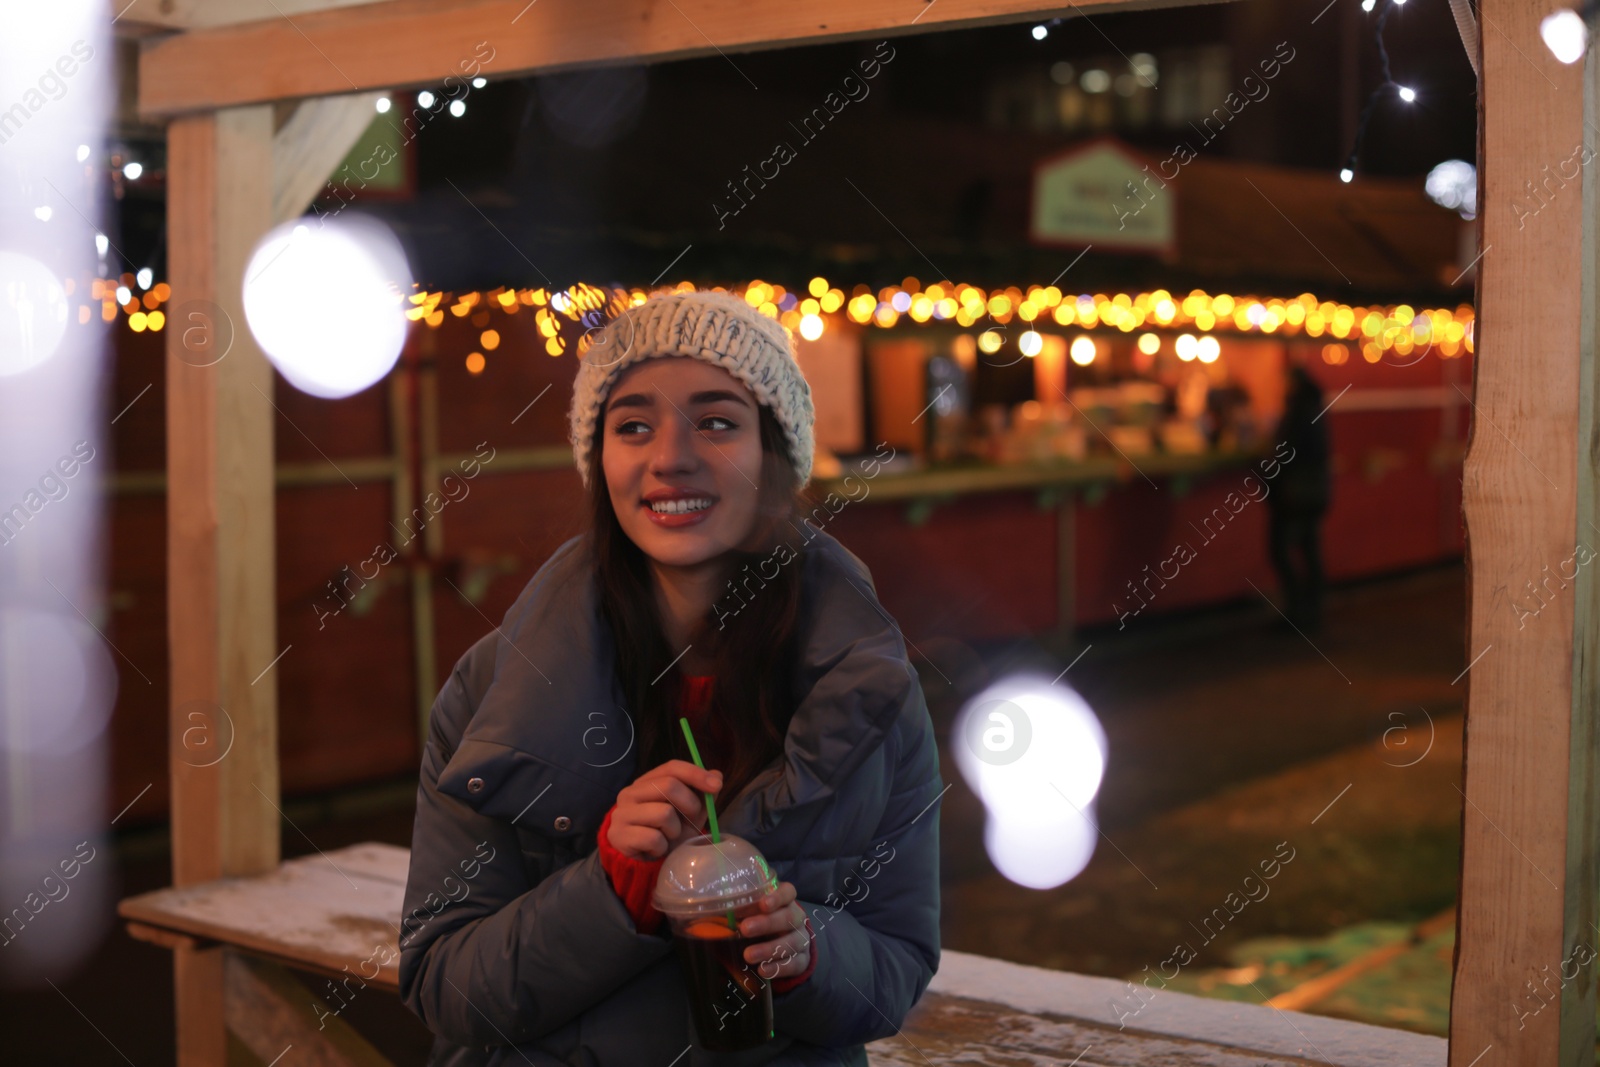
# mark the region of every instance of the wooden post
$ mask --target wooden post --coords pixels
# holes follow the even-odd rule
[[[1595,304],[1600,297],[1600,178],[1594,165],[1586,165],[1582,177],[1581,313],[1579,347],[1580,383],[1577,398],[1575,565],[1584,563],[1575,582],[1570,717],[1566,883],[1568,891],[1564,909],[1564,942],[1586,944],[1591,962],[1600,948],[1600,928],[1597,924],[1597,887],[1600,881],[1600,792],[1597,788],[1597,716],[1600,712],[1600,570],[1595,554],[1600,552],[1600,447],[1600,427],[1600,384],[1595,369],[1600,349],[1600,315]],[[1562,987],[1561,1063],[1590,1065],[1596,1038],[1596,963],[1590,962]],[[1577,139],[1593,153],[1600,152],[1600,139],[1591,133],[1600,122],[1600,58],[1592,49],[1583,67],[1583,128]],[[1578,161],[1596,158],[1586,153]]]
[[[1596,562],[1584,567],[1578,543],[1600,549],[1593,513],[1595,454],[1590,439],[1594,419],[1595,175],[1585,166],[1585,72],[1558,63],[1541,43],[1537,24],[1552,8],[1529,0],[1483,0],[1479,159],[1483,166],[1474,410],[1463,481],[1471,583],[1460,915],[1451,1015],[1450,1064],[1592,1064],[1594,1035],[1595,855],[1594,659]]]
[[[246,257],[271,224],[273,201],[273,107],[254,105],[174,120],[168,131],[168,216],[173,320],[167,335],[168,599],[171,662],[171,785],[173,878],[176,886],[273,870],[280,859],[277,699],[275,599],[272,370],[252,342],[242,311],[241,289]],[[179,1064],[225,1063],[222,952],[178,949],[175,972]]]

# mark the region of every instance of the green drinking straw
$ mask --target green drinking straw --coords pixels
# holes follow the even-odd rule
[[[718,827],[713,793],[705,792],[705,797],[709,824],[713,843],[720,843],[720,835]],[[688,721],[686,717],[680,717],[680,724],[687,741],[694,762],[701,770],[705,768],[700,756]]]
[[[718,827],[713,793],[705,792],[705,799],[709,824],[713,844],[720,844],[720,833]],[[704,770],[704,765],[699,753],[687,717],[680,717],[680,724],[689,747],[692,758],[697,767]],[[734,910],[730,908],[727,913],[728,925],[737,932],[738,925]]]

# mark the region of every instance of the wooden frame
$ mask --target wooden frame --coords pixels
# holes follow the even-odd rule
[[[1597,270],[1600,187],[1593,170],[1552,180],[1548,174],[1600,127],[1600,77],[1592,53],[1584,67],[1561,67],[1540,44],[1537,27],[1549,0],[1481,0],[1480,154],[1483,226],[1473,430],[1464,473],[1471,592],[1461,888],[1450,1050],[1451,1065],[1589,1063],[1594,1036],[1594,966],[1561,973],[1579,943],[1600,943],[1596,914],[1595,712],[1600,602],[1593,569],[1551,579],[1580,543],[1600,548],[1596,523]],[[506,0],[394,0],[350,6],[342,0],[280,0],[267,18],[256,0],[203,5],[182,0],[143,28],[189,26],[187,32],[144,39],[140,67],[141,113],[171,118],[171,252],[174,306],[209,301],[237,323],[234,354],[214,368],[196,368],[184,357],[182,329],[168,332],[170,577],[174,736],[186,700],[225,704],[237,734],[234,761],[203,771],[173,760],[174,883],[272,869],[278,860],[274,693],[270,672],[250,681],[279,651],[273,647],[270,372],[250,344],[237,303],[244,254],[299,195],[285,193],[274,211],[272,102],[439,83],[476,55],[486,75],[504,76],[615,62],[646,61],[1173,4],[1148,0],[1059,7],[1026,0],[840,0],[754,7],[729,0],[598,0],[580,5]],[[177,947],[179,1063],[221,1063],[225,1050],[222,950]],[[1528,181],[1546,190],[1533,220],[1516,209]],[[1513,603],[1542,590],[1532,623]]]

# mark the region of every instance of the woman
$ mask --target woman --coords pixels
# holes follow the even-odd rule
[[[894,1034],[938,967],[938,758],[927,708],[898,630],[878,606],[867,569],[838,542],[801,518],[798,491],[810,479],[813,406],[786,330],[731,295],[689,292],[647,300],[601,330],[579,367],[569,421],[576,463],[589,492],[590,529],[563,545],[535,574],[498,627],[464,655],[435,703],[424,753],[401,938],[401,995],[437,1035],[432,1063],[692,1067],[711,1064],[866,1065],[864,1042]],[[776,1038],[748,1054],[711,1054],[693,1044],[686,989],[666,926],[648,903],[661,857],[705,825],[703,791],[715,793],[720,829],[753,842],[781,882],[741,931],[756,940],[745,957],[772,981]],[[707,770],[691,763],[677,717],[690,717]]]

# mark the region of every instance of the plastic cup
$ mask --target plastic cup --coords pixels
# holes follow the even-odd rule
[[[759,972],[758,965],[744,960],[744,949],[758,941],[740,934],[736,924],[747,916],[760,913],[759,901],[779,885],[761,853],[741,837],[723,834],[719,842],[704,834],[685,840],[666,857],[658,876],[652,901],[669,922],[686,983],[698,1043],[707,1051],[728,1052],[760,1047],[774,1036],[771,985]]]

